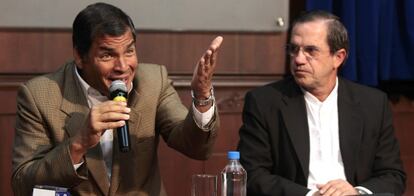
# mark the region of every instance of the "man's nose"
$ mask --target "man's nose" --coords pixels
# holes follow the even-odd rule
[[[291,55],[291,60],[297,65],[305,64],[307,62],[307,58],[302,49],[301,49],[297,51],[298,52],[293,55]]]
[[[118,70],[125,70],[127,67],[127,63],[125,59],[126,58],[120,57],[119,57],[115,63],[115,68]]]

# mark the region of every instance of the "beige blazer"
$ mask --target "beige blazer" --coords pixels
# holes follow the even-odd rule
[[[132,110],[130,114],[129,127],[132,150],[126,154],[118,151],[117,134],[114,134],[113,153],[113,163],[111,180],[107,177],[101,149],[99,144],[88,151],[84,158],[85,162],[77,171],[74,170],[69,153],[69,146],[70,140],[81,127],[89,111],[87,100],[75,75],[75,66],[73,62],[69,62],[56,72],[30,80],[21,86],[18,92],[17,101],[17,114],[13,153],[13,169],[12,184],[15,195],[30,195],[34,185],[52,185],[70,188],[70,192],[75,195],[165,195],[160,176],[157,153],[158,144],[161,135],[169,146],[194,159],[207,159],[211,152],[216,136],[216,130],[218,126],[218,119],[217,110],[209,125],[210,132],[200,130],[194,122],[192,111],[183,106],[177,93],[172,86],[165,67],[151,64],[142,64],[138,66],[133,89],[130,93],[128,103]]]

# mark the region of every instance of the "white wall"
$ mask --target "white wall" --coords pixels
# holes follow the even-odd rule
[[[137,29],[142,30],[192,31],[213,31],[262,32],[283,31],[287,29],[288,24],[289,0],[114,0],[108,1],[104,1],[110,3],[119,7],[127,13],[133,20]],[[88,5],[97,1],[85,0],[1,0],[0,5],[0,28],[70,28],[77,13]],[[281,23],[276,21],[283,21],[283,26]]]

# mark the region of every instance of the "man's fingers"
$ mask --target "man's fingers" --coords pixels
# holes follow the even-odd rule
[[[207,70],[209,70],[211,66],[210,62],[211,56],[212,54],[210,50],[206,51],[202,58],[201,57],[198,65],[197,68],[197,73],[198,75],[202,75],[207,72],[209,71]]]
[[[223,40],[223,37],[222,36],[218,36],[211,42],[210,46],[210,50],[214,53],[220,46]]]
[[[125,125],[126,124],[124,120],[118,120],[120,121],[108,122],[100,123],[100,128],[101,130],[114,129],[118,128]]]
[[[223,41],[223,37],[219,36],[215,38],[212,42],[210,47],[211,53],[210,60],[209,58],[210,62],[210,65],[214,67],[216,65],[217,51],[218,49],[221,45]]]
[[[325,194],[327,190],[332,186],[328,183],[329,184],[321,185],[316,186],[318,187],[321,194]]]
[[[197,68],[197,73],[198,75],[202,75],[204,70],[203,71],[205,64],[205,54],[200,60],[198,65]]]
[[[129,120],[130,117],[129,114],[131,110],[130,108],[126,107],[126,103],[122,102],[111,101],[107,101],[105,102],[92,107],[90,113],[90,121],[89,119],[90,126],[93,130],[95,132],[103,131],[103,130],[116,128],[124,125],[120,125],[126,123],[123,121]]]
[[[324,195],[329,196],[333,194],[337,191],[334,187],[332,187],[328,188],[325,192],[324,191],[322,195],[326,196]],[[322,194],[322,191],[321,192]]]
[[[319,185],[318,188],[319,188],[321,193],[323,194],[327,194],[327,192],[331,192],[330,193],[337,188],[336,187],[337,182],[334,180],[332,181],[330,181],[324,185]]]
[[[214,68],[216,64],[217,55],[217,51],[213,53],[210,58],[210,65]]]
[[[96,122],[94,125],[92,132],[90,132],[90,133],[102,135],[106,130],[111,129],[115,129],[122,126],[126,124],[124,120],[117,120],[119,121],[107,122]]]
[[[193,74],[193,77],[191,85],[193,90],[198,94],[206,94],[210,91],[211,85],[211,79],[216,65],[217,51],[221,44],[223,40],[223,37],[219,36],[218,35],[211,43],[209,47],[204,53],[197,64]]]
[[[219,36],[218,35],[211,43],[209,49],[206,50],[206,51],[200,59],[198,66],[198,73],[201,74],[206,71],[207,71],[212,67],[210,66],[215,66],[216,58],[217,55],[216,54],[217,49],[219,48],[223,40],[223,37]]]
[[[106,112],[108,113],[103,113],[100,117],[100,122],[111,122],[121,120],[129,120],[130,117],[129,114],[127,114],[116,112]]]
[[[92,111],[100,113],[113,112],[128,113],[130,112],[130,108],[127,107],[125,102],[113,101],[109,101],[105,102],[96,106],[94,106],[92,107]]]
[[[320,193],[323,195],[331,196],[332,195],[353,195],[357,194],[353,186],[346,181],[341,179],[337,179],[339,180],[332,180],[327,183],[323,185],[317,185],[317,189],[318,188]]]

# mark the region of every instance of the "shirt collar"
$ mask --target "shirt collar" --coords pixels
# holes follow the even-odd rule
[[[75,73],[78,79],[79,80],[83,91],[86,96],[102,96],[102,94],[97,90],[92,87],[80,76],[77,66],[76,65],[75,72]]]
[[[309,92],[305,90],[302,87],[301,89],[304,93],[304,97],[306,101],[311,103],[313,104],[317,104],[319,105],[324,103],[331,102],[337,98],[338,84],[338,77],[336,77],[335,86],[334,88],[330,93],[326,99],[322,102]]]

